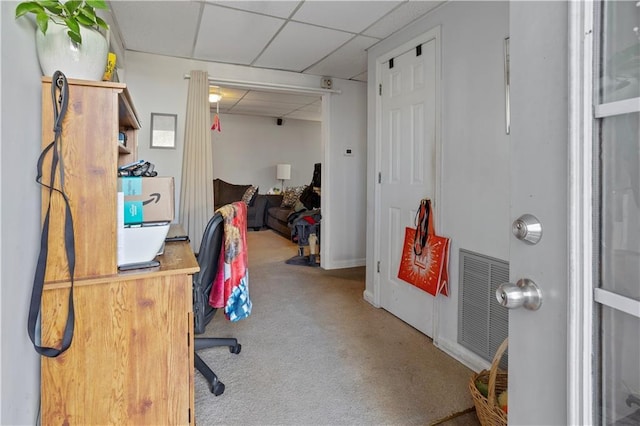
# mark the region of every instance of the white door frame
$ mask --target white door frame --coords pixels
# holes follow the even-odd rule
[[[592,268],[593,238],[592,218],[593,214],[593,138],[592,126],[593,84],[592,74],[593,60],[594,2],[589,0],[569,3],[569,179],[569,219],[568,252],[569,257],[568,272],[568,307],[567,398],[567,424],[591,424],[593,420],[593,387],[592,372],[593,352],[592,327],[593,309],[593,272]]]
[[[381,151],[382,147],[382,100],[378,93],[378,89],[382,83],[380,80],[383,64],[390,59],[431,40],[436,40],[436,72],[435,129],[436,172],[435,201],[433,208],[436,214],[434,227],[438,228],[438,221],[441,211],[440,205],[441,195],[441,169],[442,157],[441,134],[441,71],[442,67],[441,42],[441,27],[438,26],[381,55],[376,58],[376,89],[375,126],[376,130],[375,145],[375,175],[377,180],[382,167]],[[374,255],[375,263],[380,260],[380,233],[381,227],[380,221],[381,213],[381,188],[378,180],[374,186],[374,227],[376,231],[374,237]],[[375,306],[380,308],[380,274],[373,272],[373,300],[366,299]],[[438,305],[437,298],[434,304],[434,331],[434,341],[437,336],[438,324]]]
[[[333,89],[327,89],[285,84],[217,78],[209,76],[208,81],[209,85],[214,84],[225,87],[293,94],[306,95],[313,94],[321,97],[321,128],[322,162],[321,181],[323,188],[320,207],[321,211],[329,211],[327,207],[330,203],[331,196],[333,192],[329,187],[331,172],[331,150],[329,138],[330,130],[331,96],[334,94],[342,94],[341,90]],[[330,259],[331,247],[332,243],[331,236],[331,220],[329,215],[322,218],[322,225],[320,231],[320,240],[323,242],[320,245],[320,267],[324,269],[327,265],[325,259]],[[184,78],[189,78],[187,73]]]

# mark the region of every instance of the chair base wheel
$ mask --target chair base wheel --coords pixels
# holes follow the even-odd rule
[[[239,354],[241,351],[241,344],[238,344],[234,346],[229,346],[229,349],[231,353],[235,354]]]
[[[211,385],[210,389],[212,394],[213,393],[215,396],[219,396],[224,393],[225,389],[225,385],[221,382],[220,381],[216,381],[215,383]]]

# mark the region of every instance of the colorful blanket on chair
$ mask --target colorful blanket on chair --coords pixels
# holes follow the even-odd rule
[[[245,318],[250,315],[252,306],[249,296],[248,281],[248,255],[246,241],[247,217],[247,205],[241,201],[220,207],[217,211],[224,217],[224,235],[217,276],[213,284],[209,299],[210,305],[216,308],[223,308],[227,318],[232,321],[237,321]]]

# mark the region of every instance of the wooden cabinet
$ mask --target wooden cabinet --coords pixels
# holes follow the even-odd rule
[[[75,283],[74,295],[75,313],[75,331],[71,348],[56,358],[42,357],[41,370],[42,424],[96,425],[153,424],[194,424],[193,395],[193,380],[192,286],[191,275],[199,269],[188,242],[167,243],[164,255],[158,257],[162,265],[157,270],[132,273],[120,273],[115,277],[80,280]],[[42,341],[47,344],[57,343],[62,335],[66,318],[69,283],[52,283],[45,286],[42,309]]]
[[[75,278],[88,278],[117,274],[116,208],[117,202],[117,171],[120,150],[125,161],[134,159],[137,151],[137,132],[140,126],[126,86],[119,83],[104,83],[69,79],[69,101],[63,124],[63,131],[60,153],[64,167],[64,190],[69,199],[75,228],[76,265]],[[54,192],[52,202],[49,248],[49,258],[45,280],[51,282],[69,279],[64,248],[64,212],[65,206],[61,196]],[[53,140],[54,114],[51,92],[51,77],[43,79],[42,102],[42,138],[43,148]],[[121,128],[128,134],[128,147],[119,147],[118,134]],[[44,164],[44,178],[49,181],[50,154]],[[47,205],[49,190],[43,190],[43,215]],[[60,182],[57,178],[55,187],[60,188]]]
[[[187,242],[166,243],[159,268],[117,273],[116,212],[117,164],[135,159],[138,121],[125,84],[69,80],[69,107],[63,123],[63,138],[61,153],[64,165],[64,189],[69,199],[74,221],[76,256],[76,269],[74,290],[75,326],[73,342],[68,350],[56,358],[41,357],[41,384],[42,424],[96,425],[113,424],[194,424],[193,360],[192,274],[198,271],[198,264]],[[64,202],[54,192],[49,235],[49,256],[41,309],[42,345],[59,347],[66,320],[70,284],[64,250]],[[53,139],[53,112],[50,92],[52,80],[43,78],[43,147]],[[127,147],[118,145],[118,131],[127,131]],[[43,190],[43,215],[48,202],[49,190]],[[51,164],[45,162],[45,177]]]

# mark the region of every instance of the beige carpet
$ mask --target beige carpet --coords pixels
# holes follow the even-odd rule
[[[237,337],[242,345],[242,352],[236,356],[224,348],[207,349],[198,352],[226,386],[225,394],[217,397],[210,393],[206,381],[195,371],[196,422],[201,425],[425,425],[429,424],[478,425],[467,386],[472,371],[433,346],[430,339],[382,309],[376,309],[362,299],[366,272],[363,267],[329,271],[318,268],[285,264],[285,260],[295,255],[298,248],[286,239],[270,231],[248,232],[250,289],[253,311],[249,318],[235,323],[228,322],[219,311],[203,336]]]

